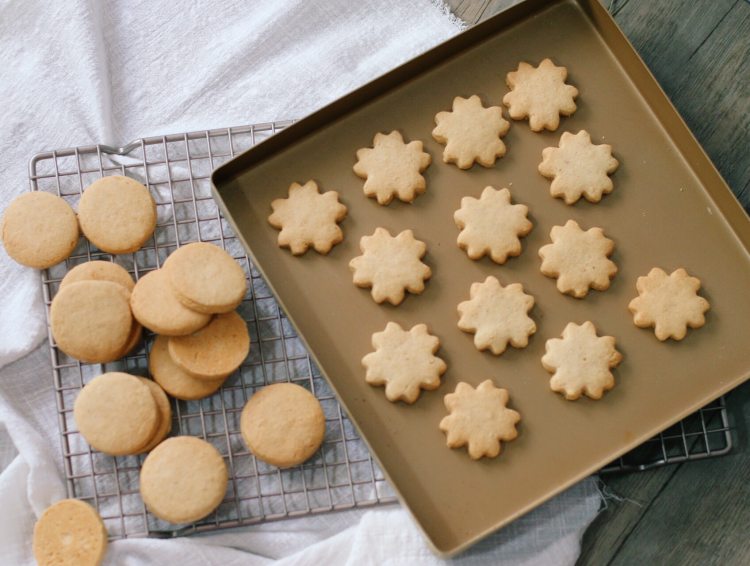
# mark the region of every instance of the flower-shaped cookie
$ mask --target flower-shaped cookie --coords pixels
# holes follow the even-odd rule
[[[554,391],[563,394],[567,400],[577,400],[583,393],[592,399],[600,399],[605,391],[613,388],[616,383],[610,369],[617,367],[622,359],[622,355],[615,349],[615,338],[611,336],[597,336],[594,324],[588,321],[580,325],[571,322],[565,327],[561,338],[550,339],[546,343],[546,352],[542,359],[542,364],[547,371],[553,374],[550,380],[550,388]]]
[[[441,345],[438,338],[429,334],[425,324],[419,324],[406,331],[396,322],[389,322],[384,331],[373,334],[371,343],[376,350],[363,357],[362,363],[366,370],[366,380],[370,385],[377,386],[385,385],[385,394],[387,399],[392,402],[400,400],[410,404],[418,399],[421,389],[433,390],[439,387],[441,375],[445,372],[447,367],[444,361],[434,355]]]
[[[511,441],[517,437],[516,425],[520,420],[520,413],[506,407],[509,399],[508,392],[504,389],[496,388],[490,380],[486,380],[475,389],[467,383],[459,382],[454,392],[445,396],[444,403],[450,414],[441,420],[439,427],[447,436],[447,447],[458,448],[468,444],[468,455],[476,461],[484,456],[493,458],[501,453],[501,441]]]
[[[483,191],[480,198],[462,197],[461,208],[454,213],[454,220],[460,231],[457,241],[459,247],[465,250],[470,259],[479,259],[487,253],[497,264],[503,264],[509,256],[518,256],[521,252],[521,243],[518,237],[527,235],[531,231],[533,224],[527,219],[528,207],[520,204],[511,205],[511,195],[507,188],[497,190],[488,185]]]
[[[571,295],[581,299],[587,295],[589,288],[602,291],[609,287],[611,278],[617,273],[618,267],[608,258],[614,249],[613,241],[605,237],[602,229],[597,227],[584,231],[574,220],[568,220],[565,226],[554,226],[551,231],[552,244],[548,244],[539,249],[539,255],[542,259],[541,272],[548,277],[557,278],[557,288],[562,293]]]
[[[562,134],[558,147],[548,147],[543,150],[543,160],[538,167],[539,172],[545,177],[552,180],[549,193],[554,197],[561,198],[569,205],[574,204],[583,196],[589,201],[595,203],[600,201],[603,195],[613,191],[613,183],[609,175],[617,169],[619,163],[612,155],[612,147],[607,144],[594,145],[588,132],[582,130],[574,135],[568,132]]]
[[[374,138],[372,148],[360,148],[356,154],[358,160],[353,168],[355,174],[366,180],[363,187],[366,196],[376,198],[379,204],[388,205],[395,196],[404,202],[411,202],[426,189],[425,179],[421,174],[431,163],[431,156],[423,150],[422,141],[413,141],[406,144],[398,131],[393,131],[388,134],[377,133]]]
[[[461,169],[468,169],[476,162],[485,167],[491,167],[495,162],[497,157],[502,157],[506,151],[505,145],[500,138],[507,133],[511,124],[502,117],[502,108],[495,106],[484,108],[478,95],[474,95],[469,98],[456,97],[453,101],[452,111],[439,112],[435,117],[436,126],[432,132],[433,138],[441,144],[446,144],[443,154],[443,162],[454,163]]]
[[[459,320],[458,327],[465,332],[474,333],[474,344],[479,351],[490,349],[494,355],[500,355],[505,351],[509,342],[513,347],[522,348],[528,346],[528,337],[536,331],[536,324],[527,314],[534,305],[534,297],[523,292],[522,284],[516,283],[503,287],[495,277],[489,275],[483,283],[476,282],[472,284],[470,291],[470,300],[462,302],[458,305]]]
[[[628,309],[634,314],[634,324],[642,328],[655,327],[655,336],[662,341],[671,338],[681,341],[686,335],[688,327],[695,329],[702,327],[705,323],[704,313],[710,309],[709,302],[697,294],[701,286],[700,279],[688,275],[685,269],[680,268],[668,275],[664,270],[654,267],[647,276],[638,277],[636,286],[639,296],[630,301]]]
[[[302,255],[311,245],[319,254],[327,254],[333,246],[343,240],[343,233],[337,223],[343,220],[347,213],[347,208],[338,201],[338,192],[330,191],[320,194],[316,183],[311,180],[303,185],[296,183],[290,185],[288,198],[275,199],[271,204],[273,213],[267,218],[272,227],[282,230],[278,236],[278,246],[289,248],[293,255]]]
[[[524,62],[519,63],[518,70],[506,74],[506,83],[511,90],[503,97],[503,103],[508,107],[511,118],[518,120],[528,118],[531,130],[537,132],[547,129],[553,131],[558,128],[560,115],[569,116],[575,112],[576,106],[574,99],[578,94],[578,90],[573,86],[566,84],[567,72],[566,67],[556,66],[547,57],[536,68]]]
[[[363,254],[351,260],[349,266],[353,273],[353,283],[360,287],[371,288],[371,295],[378,304],[387,301],[394,305],[400,304],[405,296],[405,290],[419,295],[424,289],[424,281],[431,277],[431,269],[419,260],[426,254],[426,245],[422,241],[415,239],[411,230],[406,230],[393,237],[385,228],[377,228],[372,235],[361,237],[360,248]]]

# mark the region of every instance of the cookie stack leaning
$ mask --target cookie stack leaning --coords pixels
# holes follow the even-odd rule
[[[67,354],[81,361],[92,363],[106,363],[119,359],[131,351],[140,341],[142,333],[141,325],[133,318],[130,307],[130,298],[134,283],[128,272],[116,263],[102,261],[92,261],[75,266],[61,281],[59,290],[52,302],[50,310],[50,323],[53,336],[58,347]]]
[[[212,394],[221,386],[225,379],[239,367],[249,353],[250,339],[245,321],[234,311],[245,297],[247,286],[244,271],[228,253],[219,247],[205,243],[192,243],[180,248],[170,255],[162,268],[143,277],[136,286],[131,302],[134,315],[145,326],[158,334],[153,343],[149,360],[149,370],[156,381],[173,397],[183,400],[197,400]]]
[[[150,451],[164,440],[171,430],[171,408],[167,397],[163,390],[152,380],[120,372],[109,372],[98,376],[83,387],[74,404],[74,417],[79,431],[86,441],[95,449],[114,456],[139,454]]]

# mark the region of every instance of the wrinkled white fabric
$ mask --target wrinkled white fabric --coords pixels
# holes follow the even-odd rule
[[[0,0],[0,210],[28,187],[28,159],[38,151],[96,143],[121,145],[137,137],[301,117],[458,32],[460,27],[439,4],[426,0],[350,2],[345,0],[268,2],[227,0],[208,2],[69,0],[64,2]],[[34,522],[45,507],[66,495],[49,355],[39,273],[13,263],[2,250],[0,254],[0,366],[0,421],[8,432],[0,431],[0,564],[32,564],[31,537]],[[396,505],[367,511],[346,511],[173,540],[125,540],[113,542],[107,554],[107,564],[263,564],[280,559],[282,564],[438,564],[408,513]],[[600,497],[589,479],[482,542],[458,561],[467,564],[572,564],[578,554],[580,536],[597,511]]]

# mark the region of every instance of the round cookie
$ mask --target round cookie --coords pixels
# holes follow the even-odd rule
[[[148,273],[140,278],[136,284],[130,298],[130,304],[133,315],[142,325],[156,333],[171,336],[178,336],[190,334],[205,326],[211,320],[211,315],[197,312],[189,309],[177,299],[163,269],[159,269]]]
[[[138,453],[149,443],[156,433],[159,422],[159,411],[150,388],[133,375],[119,372],[111,372],[99,375],[82,388],[74,404],[74,417],[79,431],[92,447],[104,453],[112,455],[124,455]]]
[[[51,303],[50,314],[51,329],[57,346],[67,354],[82,361],[94,363],[103,363],[115,360],[122,354],[130,339],[133,321],[129,304],[129,292],[121,285],[107,281],[95,281],[91,280],[72,283],[59,290]]]
[[[207,326],[188,336],[170,337],[168,344],[169,354],[176,365],[193,377],[214,380],[228,375],[237,369],[248,355],[250,347],[250,339],[246,323],[235,311],[215,316]]]
[[[83,193],[78,206],[78,218],[82,232],[95,245],[103,251],[114,254],[130,253],[140,248],[153,234],[157,222],[156,205],[147,187],[131,178],[122,176],[106,176],[92,183]]]
[[[222,501],[226,492],[228,477],[227,468],[221,455],[212,445],[203,440],[190,436],[179,436],[167,439],[149,453],[143,464],[140,475],[140,492],[147,509],[157,517],[171,523],[188,523],[196,521],[210,514]]]
[[[254,394],[247,403],[242,412],[240,426],[242,435],[251,452],[258,458],[280,468],[295,466],[307,460],[318,450],[325,436],[325,418],[319,401],[306,389],[298,385],[290,383],[277,383],[265,387]]]
[[[148,361],[150,373],[156,382],[171,396],[181,400],[198,400],[211,395],[217,391],[225,381],[226,377],[220,377],[216,379],[206,379],[196,378],[188,374],[175,364],[168,351],[168,344],[169,338],[164,336],[157,336],[152,346]]]
[[[106,553],[108,538],[107,531],[100,516],[92,506],[82,501],[74,499],[64,499],[53,504],[44,511],[34,526],[33,539],[33,554],[39,566],[95,566],[100,565]]]
[[[210,314],[228,312],[234,310],[244,298],[247,288],[245,274],[239,264],[223,249],[208,243],[197,242],[180,247],[167,258],[164,267],[177,298],[190,309],[198,312]]]
[[[95,260],[83,263],[76,266],[67,273],[60,283],[60,289],[72,283],[87,280],[98,280],[114,282],[123,286],[129,291],[133,290],[135,283],[126,269],[115,263],[108,261]]]
[[[140,450],[141,453],[148,452],[152,450],[166,438],[171,430],[172,424],[172,414],[170,402],[165,392],[157,383],[150,379],[142,377],[138,379],[148,387],[153,397],[157,407],[159,415],[159,420],[157,428],[152,438],[145,447]]]
[[[46,269],[69,257],[77,245],[79,234],[78,222],[74,211],[62,198],[50,193],[36,191],[19,195],[10,204],[4,213],[2,225],[2,237],[4,246],[9,256],[17,262],[26,266],[39,269]]]

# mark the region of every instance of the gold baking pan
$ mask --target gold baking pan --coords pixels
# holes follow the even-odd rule
[[[595,0],[527,0],[424,54],[298,122],[216,170],[213,177],[215,197],[393,485],[439,554],[454,554],[535,507],[745,380],[750,374],[746,329],[750,316],[750,222],[733,195],[610,16]],[[569,68],[569,82],[580,89],[577,113],[563,120],[557,132],[533,133],[526,122],[514,122],[505,140],[509,152],[492,167],[462,171],[441,161],[443,147],[431,139],[435,113],[449,109],[454,96],[480,94],[485,104],[499,105],[507,88],[503,78],[523,60],[536,64],[546,56]],[[393,320],[405,327],[424,322],[442,342],[439,354],[449,364],[440,389],[423,394],[414,406],[387,402],[382,389],[366,385],[360,359],[371,350],[371,335]],[[472,461],[463,449],[449,450],[437,425],[446,413],[442,400],[461,380],[476,385],[488,378],[511,393],[511,406],[523,415],[518,436],[497,459]],[[601,334],[614,335],[625,360],[614,373],[618,385],[601,400],[568,401],[549,390],[549,376],[540,363],[546,339],[559,336],[567,322],[593,320]],[[359,253],[358,240],[382,225],[394,234],[407,228],[428,245],[426,260],[434,273],[422,295],[409,295],[399,307],[375,304],[367,290],[355,287],[347,263]],[[456,304],[468,298],[470,284],[494,274],[502,283],[519,282],[537,299],[531,314],[539,327],[526,349],[510,348],[500,357],[475,350],[472,337],[457,328]],[[579,300],[558,293],[554,280],[540,274],[538,249],[548,242],[551,227],[574,219],[584,228],[599,226],[617,243],[613,259],[620,268],[609,290]],[[486,185],[510,188],[514,201],[528,205],[534,229],[523,241],[524,253],[499,267],[487,258],[472,262],[456,244],[458,230],[451,219],[463,196],[478,196]],[[626,305],[636,295],[635,280],[656,265],[670,271],[682,266],[704,283],[702,293],[711,303],[706,326],[678,342],[658,342],[652,331],[636,328]],[[299,258],[276,246],[278,232],[267,223],[271,200],[286,196],[290,183],[315,179],[323,190],[337,190],[350,213],[341,225],[346,237],[327,257],[311,251]],[[536,172],[543,148],[557,145],[561,132],[588,129],[595,143],[610,143],[621,165],[613,177],[616,189],[597,205],[582,201],[571,207],[549,196],[549,182]],[[356,149],[370,146],[374,133],[399,129],[408,140],[422,140],[434,163],[426,170],[427,191],[411,205],[395,202],[385,208],[362,194],[363,181],[352,173]]]

